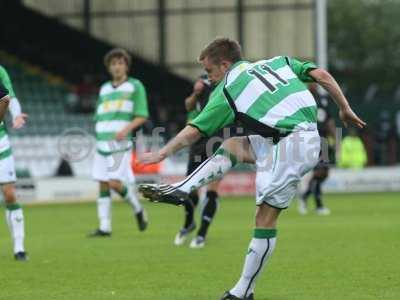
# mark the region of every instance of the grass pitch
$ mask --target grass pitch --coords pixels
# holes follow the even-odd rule
[[[161,300],[217,300],[224,290],[231,288],[239,276],[253,228],[254,202],[253,198],[224,198],[216,219],[210,231],[207,247],[200,250],[191,250],[188,246],[177,248],[172,243],[174,236],[181,225],[183,214],[182,208],[159,204],[146,203],[151,223],[147,233],[138,232],[129,207],[124,203],[115,203],[113,209],[113,238],[89,239],[85,235],[97,226],[95,203],[25,206],[26,229],[27,233],[26,246],[31,259],[26,263],[14,262],[11,253],[11,243],[4,220],[0,230],[0,299],[9,300],[25,299],[56,300],[60,299],[83,300],[102,299]],[[258,300],[400,300],[400,195],[393,193],[329,195],[325,199],[332,212],[331,216],[319,217],[312,213],[306,216],[299,216],[296,211],[296,203],[281,217],[278,232],[278,243],[271,261],[258,282],[255,295]]]

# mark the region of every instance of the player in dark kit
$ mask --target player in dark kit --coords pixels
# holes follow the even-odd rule
[[[318,108],[317,113],[317,123],[319,134],[321,137],[321,143],[324,143],[321,146],[322,151],[319,163],[316,166],[313,171],[312,177],[308,183],[307,189],[301,196],[298,207],[299,214],[308,214],[307,205],[307,199],[312,193],[314,196],[316,207],[316,214],[325,216],[330,214],[330,210],[324,206],[322,198],[322,192],[321,185],[326,180],[329,175],[329,159],[328,155],[331,150],[332,152],[331,146],[335,136],[335,122],[328,110],[328,102],[327,95],[318,96],[318,93],[315,85],[311,85],[310,90],[316,97],[320,101],[317,101]]]
[[[190,248],[203,248],[205,245],[205,241],[208,229],[216,213],[218,206],[218,190],[219,180],[211,183],[207,186],[207,190],[201,214],[201,224],[196,236],[190,243]],[[188,121],[194,119],[202,110],[208,102],[210,94],[214,88],[205,74],[197,80],[194,85],[192,94],[185,99],[185,107],[188,113]],[[215,135],[214,137],[206,138],[202,138],[189,148],[189,159],[187,169],[187,175],[191,174],[198,167],[210,156],[212,156],[215,151],[221,144],[221,139],[222,135]],[[194,212],[199,203],[199,194],[197,190],[193,190],[189,195],[189,199],[184,202],[185,215],[185,219],[183,227],[177,234],[174,241],[175,245],[179,246],[184,244],[189,234],[195,230],[196,226],[194,219]]]

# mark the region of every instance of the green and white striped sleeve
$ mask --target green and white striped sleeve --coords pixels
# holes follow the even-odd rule
[[[304,62],[293,58],[287,57],[286,58],[291,68],[301,81],[306,82],[312,82],[316,81],[308,74],[312,70],[317,69],[317,67],[313,62],[305,61]]]

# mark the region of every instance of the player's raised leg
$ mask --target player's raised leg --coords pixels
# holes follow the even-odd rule
[[[225,140],[220,148],[208,159],[202,163],[199,167],[183,180],[171,185],[164,185],[144,184],[140,185],[139,189],[145,197],[150,199],[152,201],[169,203],[177,205],[182,205],[190,192],[221,178],[238,162],[254,163],[254,156],[251,150],[247,137],[235,137]]]

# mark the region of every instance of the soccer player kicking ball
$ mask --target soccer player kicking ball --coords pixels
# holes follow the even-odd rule
[[[274,251],[277,235],[277,221],[282,209],[287,208],[296,192],[299,179],[317,164],[320,148],[320,140],[317,129],[316,103],[304,82],[316,81],[328,91],[339,107],[341,120],[347,124],[352,124],[361,128],[366,125],[352,110],[336,81],[327,71],[316,67],[313,63],[299,61],[290,57],[280,56],[251,63],[242,59],[240,46],[236,41],[225,38],[217,38],[202,51],[199,59],[212,82],[218,83],[207,106],[198,116],[164,147],[156,153],[149,153],[143,156],[142,161],[149,163],[158,162],[182,148],[193,143],[203,135],[209,135],[228,124],[238,120],[258,134],[245,137],[236,137],[226,140],[213,156],[206,161],[184,180],[171,186],[145,185],[140,187],[144,195],[154,201],[181,204],[190,191],[221,177],[238,161],[256,164],[257,169],[256,184],[256,211],[254,236],[250,243],[241,277],[232,289],[226,292],[221,299],[254,299],[255,282]]]
[[[132,147],[131,132],[140,128],[146,121],[148,117],[147,96],[143,84],[137,79],[128,76],[131,60],[130,55],[124,49],[114,49],[105,55],[104,63],[111,76],[111,80],[101,86],[95,117],[96,145],[97,151],[95,155],[93,169],[93,178],[99,182],[99,197],[97,201],[97,207],[99,223],[98,229],[89,236],[94,237],[106,237],[111,235],[111,189],[117,193],[131,205],[137,220],[139,230],[144,231],[147,227],[147,218],[144,209],[140,203],[134,188],[135,178],[130,164]]]
[[[2,121],[7,108],[5,105],[7,101],[7,96],[9,99],[9,105],[8,107],[11,113],[13,121],[13,128],[18,129],[24,126],[27,115],[21,112],[21,107],[19,102],[15,95],[10,78],[6,70],[0,65],[0,100],[0,131],[0,185],[6,204],[6,219],[13,241],[14,247],[14,258],[19,261],[23,261],[27,260],[27,255],[24,248],[24,238],[25,234],[24,229],[24,217],[22,208],[16,199],[15,186],[16,176],[14,159],[4,121]]]

